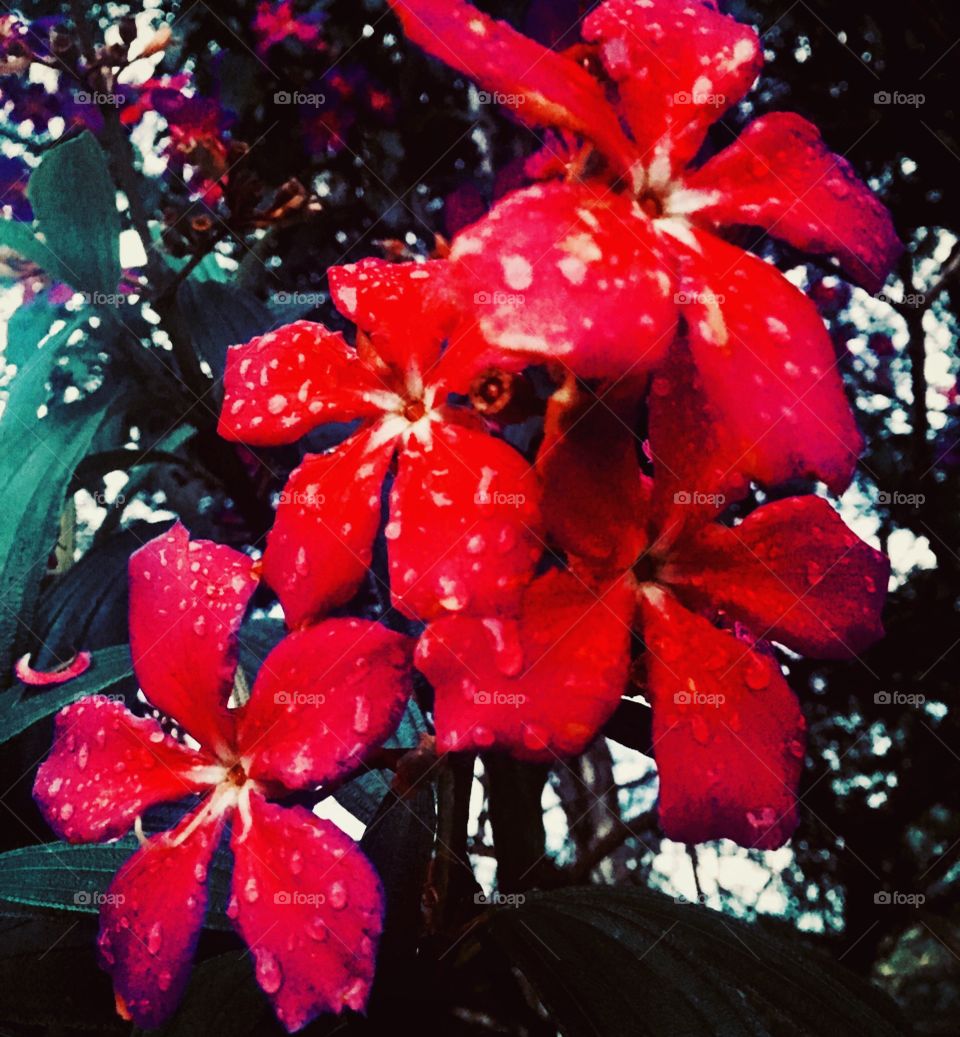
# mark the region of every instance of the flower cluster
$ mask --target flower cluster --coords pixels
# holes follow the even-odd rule
[[[189,795],[201,800],[170,832],[149,838],[114,880],[126,898],[102,912],[100,950],[123,1007],[141,1026],[165,1020],[182,992],[205,908],[204,879],[227,823],[235,862],[230,917],[254,953],[258,981],[290,1030],[323,1012],[365,1005],[382,909],[377,877],[358,849],[327,821],[272,801],[344,778],[393,730],[417,669],[433,685],[432,716],[440,752],[495,750],[543,763],[583,751],[637,687],[651,705],[663,832],[689,842],[725,837],[757,849],[781,846],[798,824],[796,790],[805,752],[803,716],[770,642],[825,659],[855,655],[880,637],[887,560],[853,534],[822,496],[776,498],[742,517],[753,483],[773,492],[792,478],[817,479],[837,494],[849,485],[861,443],[830,340],[813,303],[771,264],[723,239],[728,227],[755,227],[809,253],[832,257],[849,278],[875,290],[900,250],[886,211],[805,119],[781,112],[758,119],[727,147],[704,159],[709,129],[746,95],[762,64],[758,35],[705,0],[605,0],[584,19],[582,44],[560,54],[458,0],[391,0],[409,38],[471,78],[526,125],[549,131],[521,186],[456,235],[440,259],[392,263],[372,258],[328,271],[332,300],[352,332],[302,320],[229,349],[219,432],[251,448],[292,444],[322,426],[347,428],[338,447],[304,456],[283,489],[261,562],[174,531],[148,544],[131,562],[131,645],[144,696],[191,737],[191,745],[117,705],[82,701],[61,713],[53,752],[38,774],[35,795],[55,831],[71,841],[117,838],[150,806]],[[232,695],[237,628],[260,577],[281,602],[290,632],[267,659],[245,704]],[[326,617],[350,603],[370,572],[382,536],[392,606],[417,634],[417,641],[368,621]],[[510,422],[509,396],[529,367],[544,367],[552,389],[536,451],[523,453]],[[314,27],[293,19],[291,4],[262,5],[256,29],[263,47],[314,39]]]

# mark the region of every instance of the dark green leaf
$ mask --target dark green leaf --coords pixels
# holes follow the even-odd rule
[[[39,343],[49,332],[54,322],[63,317],[63,308],[58,305],[50,305],[44,298],[39,298],[17,309],[11,317],[7,326],[7,344],[4,353],[6,363],[15,364],[21,369],[31,361],[36,354]]]
[[[0,855],[0,900],[39,908],[84,913],[95,913],[116,872],[138,847],[136,838],[128,837],[113,843],[101,845],[73,845],[59,842],[16,849]],[[229,893],[231,858],[229,852],[222,848],[214,857],[209,880],[210,904],[205,925],[209,928],[231,930],[231,925],[224,912]]]
[[[82,675],[70,681],[38,690],[19,684],[0,695],[0,744],[9,740],[37,721],[52,714],[64,706],[84,696],[105,694],[132,674],[132,669],[128,645],[106,648],[93,654],[90,668]]]
[[[489,933],[530,983],[565,1036],[675,1033],[698,1037],[750,1037],[820,1033],[890,1037],[899,1033],[894,1006],[878,991],[829,959],[818,957],[805,946],[799,933],[773,936],[758,925],[750,925],[695,904],[680,902],[646,890],[595,886],[527,895],[521,906],[496,908],[489,917]]]
[[[31,258],[58,279],[88,293],[114,293],[121,276],[119,253],[120,220],[116,202],[116,193],[104,153],[92,135],[86,132],[47,151],[30,177],[27,192],[36,218],[35,229],[43,238],[32,249]]]

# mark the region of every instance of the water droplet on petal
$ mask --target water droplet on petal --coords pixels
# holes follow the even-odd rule
[[[265,950],[258,950],[256,954],[256,977],[261,988],[268,994],[273,994],[279,989],[283,981],[283,974],[279,963],[273,954]]]
[[[339,910],[345,908],[348,902],[348,892],[345,884],[340,880],[336,880],[330,885],[328,893],[328,901],[334,909]]]

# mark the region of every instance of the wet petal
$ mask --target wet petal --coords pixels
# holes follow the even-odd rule
[[[64,683],[74,679],[87,671],[92,663],[92,657],[90,652],[83,651],[75,654],[68,662],[56,669],[48,671],[41,671],[33,668],[30,664],[30,654],[25,655],[18,659],[14,668],[14,673],[17,679],[28,686],[46,686]]]
[[[397,608],[413,618],[427,619],[450,612],[493,614],[514,609],[542,552],[538,477],[523,457],[507,443],[482,433],[451,424],[435,423],[429,443],[421,446],[413,437],[402,454],[390,501],[390,519],[386,528],[392,599]]]
[[[98,954],[101,967],[111,975],[118,1000],[140,1028],[160,1027],[173,1013],[187,984],[207,904],[207,873],[222,834],[222,815],[214,818],[198,811],[188,815],[174,831],[151,838],[121,867],[109,888],[101,908]]]
[[[224,377],[224,398],[218,429],[222,437],[252,445],[274,445],[294,442],[311,429],[329,422],[348,421],[360,416],[377,414],[381,410],[376,395],[384,386],[340,336],[315,322],[297,321],[229,349]]]
[[[302,807],[287,808],[269,803],[255,793],[251,798],[251,822],[245,830],[235,823],[232,845],[234,851],[233,896],[228,912],[251,951],[256,979],[269,998],[281,1023],[292,1033],[322,1013],[364,1009],[373,978],[377,945],[382,926],[383,898],[377,873],[357,845],[331,822],[318,819]]]
[[[310,787],[338,778],[357,768],[370,750],[380,745],[395,729],[412,689],[410,668],[411,640],[374,622],[354,619],[332,619],[286,636],[269,655],[258,673],[250,699],[238,720],[238,745],[245,769],[252,778],[281,783],[291,789]]]
[[[880,289],[902,250],[888,210],[857,176],[848,160],[829,151],[816,127],[798,114],[777,112],[755,119],[732,145],[716,155],[687,180],[685,187],[700,192],[707,203],[696,215],[721,225],[740,224],[757,226],[805,251],[836,256],[847,275],[873,293]]]
[[[701,252],[686,251],[682,299],[692,353],[708,397],[741,454],[740,465],[756,479],[770,485],[801,475],[822,479],[837,494],[848,486],[862,445],[849,401],[846,396],[833,344],[814,305],[773,266],[704,232],[695,236]]]
[[[726,837],[745,847],[773,849],[785,843],[797,825],[796,791],[804,754],[804,721],[795,697],[785,681],[775,658],[752,647],[683,608],[668,592],[654,588],[642,599],[641,612],[646,653],[647,683],[653,706],[653,742],[660,783],[659,816],[664,833],[673,840],[696,843]]]
[[[676,586],[676,592],[699,609],[721,608],[765,638],[775,640],[800,653],[823,658],[843,658],[855,655],[883,636],[881,619],[890,565],[882,554],[859,539],[845,524],[828,502],[814,495],[783,499],[760,507],[736,526],[728,527],[715,523],[705,528],[671,560],[666,579]]]
[[[124,835],[138,816],[155,804],[177,800],[209,786],[213,759],[183,746],[163,731],[155,719],[136,717],[121,702],[94,695],[67,706],[56,715],[52,750],[38,769],[33,790],[34,799],[48,824],[61,838],[71,842],[104,841]]]
[[[642,483],[637,451],[640,445],[633,431],[636,424],[636,403],[642,394],[630,391],[624,400],[602,392],[579,390],[569,381],[549,400],[544,438],[536,463],[543,483],[543,515],[551,541],[565,551],[568,563],[586,579],[597,573],[618,574],[633,565],[646,546],[647,491]]]
[[[148,702],[176,721],[208,750],[217,753],[232,742],[232,722],[226,708],[236,666],[236,639],[248,602],[257,584],[250,557],[228,547],[205,540],[191,541],[186,529],[179,523],[141,548],[130,558],[130,640],[135,672]]]
[[[469,323],[476,323],[476,333],[492,348],[523,363],[561,363],[582,377],[639,375],[655,366],[665,353],[674,332],[676,322],[674,269],[647,218],[627,196],[613,194],[601,182],[538,185],[511,193],[477,223],[456,235],[450,254],[460,280]]]
[[[583,38],[598,44],[605,69],[618,84],[624,112],[651,180],[664,180],[671,170],[680,170],[696,153],[709,127],[745,95],[762,67],[762,51],[755,29],[717,11],[713,3],[701,0],[605,0],[584,20]]]
[[[625,171],[629,167],[634,150],[624,134],[600,84],[577,63],[519,33],[504,21],[495,20],[463,0],[390,0],[408,38],[445,63],[462,72],[487,91],[490,99],[514,112],[523,122],[535,126],[560,127],[579,132],[594,141],[615,167]]]
[[[440,751],[501,749],[520,759],[549,761],[583,751],[618,706],[628,675],[630,629],[634,606],[633,588],[629,580],[619,580],[604,592],[595,593],[570,574],[554,570],[532,583],[525,596],[519,621],[453,617],[430,624],[419,642],[415,664],[434,685],[437,746]]]
[[[381,489],[395,447],[391,441],[378,442],[377,427],[362,431],[327,454],[308,455],[289,478],[281,497],[263,558],[263,577],[279,596],[289,627],[296,628],[350,599],[366,575],[379,522]]]

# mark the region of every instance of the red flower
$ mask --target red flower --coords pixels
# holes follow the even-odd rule
[[[395,455],[399,456],[386,528],[393,603],[409,617],[426,618],[467,609],[487,615],[514,608],[539,556],[539,484],[525,459],[508,444],[487,434],[476,413],[444,403],[450,389],[465,390],[476,367],[455,344],[440,352],[457,314],[442,294],[442,262],[396,264],[369,260],[329,271],[334,303],[359,326],[357,351],[323,325],[300,321],[229,350],[220,431],[224,437],[254,445],[288,444],[319,424],[362,418],[360,429],[330,453],[307,456],[286,484],[263,558],[263,575],[281,599],[290,624],[296,627],[351,597],[366,574],[380,520],[380,491]]]
[[[660,778],[660,819],[668,837],[693,842],[728,836],[745,846],[772,848],[784,843],[797,823],[795,792],[804,752],[802,714],[766,638],[813,657],[850,658],[878,638],[888,570],[885,557],[856,538],[825,500],[810,495],[765,504],[735,526],[715,521],[727,505],[743,497],[749,485],[738,468],[739,450],[701,400],[700,388],[684,345],[671,358],[671,376],[655,379],[648,416],[656,479],[642,478],[632,434],[632,406],[572,398],[568,391],[554,397],[539,462],[544,484],[543,513],[552,540],[566,552],[573,574],[551,576],[579,589],[579,611],[568,597],[565,614],[546,594],[529,594],[517,629],[544,632],[544,642],[496,676],[477,621],[447,620],[430,626],[417,649],[418,664],[435,684],[438,743],[482,744],[493,716],[493,742],[521,757],[545,758],[584,746],[616,706],[625,684],[628,637],[617,627],[635,625],[644,640],[645,693],[653,707],[654,750]],[[599,622],[607,633],[573,634],[581,653],[568,663],[565,631]],[[486,707],[492,691],[514,710],[495,713]],[[537,754],[525,725],[535,724],[543,751]],[[462,693],[475,687],[484,694],[473,705]],[[498,631],[495,636],[509,645],[513,635]],[[568,741],[571,724],[585,727]]]
[[[121,703],[98,696],[81,700],[58,713],[52,752],[38,770],[33,795],[52,829],[69,842],[102,841],[121,837],[148,808],[195,793],[204,798],[173,830],[148,838],[117,873],[103,902],[98,943],[102,967],[112,975],[120,1010],[145,1027],[159,1026],[174,1011],[186,984],[207,904],[206,877],[228,820],[234,861],[229,915],[253,954],[257,979],[288,1031],[298,1029],[321,1012],[364,1007],[371,982],[383,908],[379,881],[370,863],[344,832],[301,807],[284,808],[268,800],[344,777],[392,731],[410,691],[407,640],[377,624],[358,620],[333,620],[286,637],[265,660],[246,706],[227,709],[234,678],[237,632],[256,581],[249,558],[227,547],[193,540],[179,524],[138,551],[131,560],[131,648],[138,681],[150,702],[200,744],[195,750],[165,733],[156,719],[135,716]]]
[[[293,38],[304,44],[313,44],[321,49],[325,49],[320,37],[322,27],[314,21],[296,15],[291,0],[281,0],[275,3],[270,3],[265,0],[258,5],[252,27],[253,33],[257,39],[256,50],[264,56],[273,46],[282,42],[289,38]]]
[[[707,0],[606,0],[585,19],[582,33],[594,56],[588,65],[549,50],[459,0],[391,0],[411,40],[481,83],[529,125],[557,127],[564,138],[536,159],[537,175],[567,176],[512,194],[454,241],[451,256],[465,281],[490,293],[524,292],[524,305],[484,306],[475,315],[482,335],[502,349],[563,360],[579,375],[619,377],[654,367],[667,347],[675,318],[682,314],[692,350],[713,403],[756,463],[751,474],[770,484],[793,475],[816,474],[838,491],[848,483],[861,443],[835,367],[833,347],[812,304],[771,265],[726,243],[713,232],[736,224],[757,227],[809,252],[835,256],[846,274],[874,292],[882,283],[901,249],[887,212],[842,158],[829,152],[815,127],[795,114],[776,113],[757,118],[733,144],[699,166],[693,164],[710,126],[745,95],[763,63],[756,31],[722,14]],[[591,147],[603,157],[605,168],[583,175]]]

